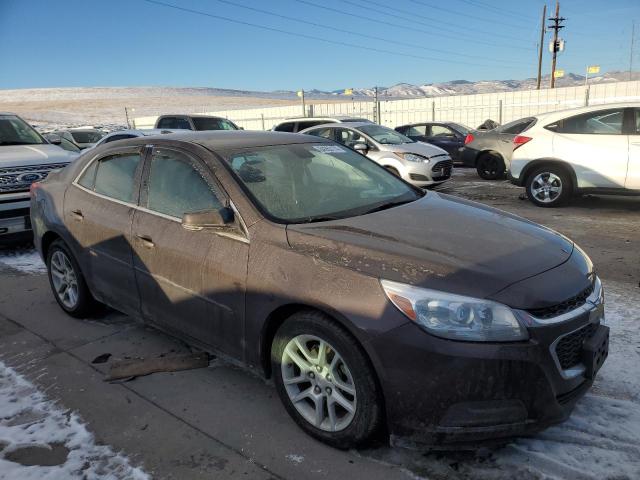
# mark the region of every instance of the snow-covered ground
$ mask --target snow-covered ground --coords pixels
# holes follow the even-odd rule
[[[399,465],[416,478],[420,478],[529,479],[597,479],[634,480],[640,478],[640,289],[638,284],[605,282],[607,323],[611,329],[609,358],[600,372],[592,389],[578,404],[570,419],[533,437],[520,439],[499,450],[470,453],[423,453],[395,448],[383,448],[356,453],[379,461]],[[90,459],[91,468],[107,468],[113,478],[145,478],[142,472],[131,468],[123,457],[117,456],[107,463],[106,448],[82,440],[83,447],[73,450],[79,445],[78,439],[91,438],[76,414],[67,413],[49,402],[24,379],[0,363],[0,435],[0,456],[26,444],[43,444],[62,443],[71,450],[64,468],[71,469],[83,463],[77,459]],[[44,273],[44,265],[36,254],[26,250],[14,253],[0,253],[0,265],[28,274]],[[33,476],[27,476],[22,466],[0,460],[0,478],[41,479],[62,477],[44,476],[45,467],[37,467]],[[27,423],[28,427],[10,426],[13,418],[23,417],[22,411],[35,413],[36,423]],[[119,477],[120,472],[133,472],[130,477]],[[15,472],[21,475],[7,476],[6,472]],[[43,421],[41,412],[47,412]],[[10,445],[1,449],[6,441]]]
[[[94,437],[87,429],[82,420],[76,413],[65,410],[49,399],[30,382],[0,360],[0,479],[13,480],[121,480],[146,480],[150,478],[142,469],[132,466],[124,455],[115,452],[108,446],[96,444]]]

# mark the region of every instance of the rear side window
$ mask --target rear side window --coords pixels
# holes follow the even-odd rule
[[[153,211],[181,219],[185,213],[222,208],[222,203],[213,192],[211,187],[202,174],[197,163],[187,155],[177,151],[166,149],[156,149],[153,154],[150,169],[148,187],[147,208]]]
[[[426,136],[427,134],[427,126],[425,125],[415,125],[417,126],[412,126],[404,129],[402,130],[398,130],[400,134],[401,133],[410,137],[413,136]]]
[[[158,123],[157,128],[162,129],[164,128],[169,129],[191,129],[190,123],[186,118],[176,117],[166,117],[161,119]]]
[[[117,200],[133,204],[135,181],[135,174],[140,161],[140,155],[137,153],[125,153],[106,157],[97,162],[97,169],[95,173],[94,190],[95,192]],[[89,168],[85,173],[85,175],[89,172]]]
[[[623,120],[623,109],[611,109],[609,110],[602,110],[595,112],[591,112],[567,118],[553,124],[544,127],[558,133],[577,134],[609,134],[611,135],[622,134]]]
[[[237,130],[236,126],[231,122],[225,119],[221,118],[194,117],[193,121],[196,131],[219,130]]]
[[[274,131],[287,132],[294,132],[295,122],[285,122],[278,125],[274,128]]]
[[[328,139],[333,139],[333,129],[329,128],[320,128],[322,129],[318,129],[308,132],[307,134],[319,137],[327,138]]]
[[[298,124],[296,132],[302,131],[302,130],[326,123],[333,123],[322,120],[320,121],[299,121]]]

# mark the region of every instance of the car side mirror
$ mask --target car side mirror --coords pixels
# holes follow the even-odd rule
[[[45,137],[49,142],[50,143],[56,145],[61,145],[62,141],[61,137],[59,135],[55,134],[50,134]]]
[[[182,225],[184,229],[197,231],[207,229],[223,228],[230,224],[234,221],[234,214],[232,209],[228,207],[224,207],[220,209],[214,209],[196,212],[185,213],[182,218]]]
[[[353,147],[354,150],[363,155],[365,155],[368,153],[369,149],[368,145],[365,143],[356,143]]]

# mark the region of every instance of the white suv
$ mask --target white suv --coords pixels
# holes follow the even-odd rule
[[[556,207],[567,203],[573,195],[588,193],[626,195],[640,195],[640,103],[591,106],[536,116],[534,124],[514,139],[514,151],[509,172],[512,183],[526,188],[528,197],[535,205],[546,207]]]

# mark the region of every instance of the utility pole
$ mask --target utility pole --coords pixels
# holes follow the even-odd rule
[[[632,28],[631,35],[630,50],[629,77],[629,81],[633,80],[632,79],[633,60],[634,50],[635,25],[635,21],[632,21]]]
[[[375,111],[374,119],[375,123],[380,123],[379,98],[378,100],[378,88],[376,85],[375,89],[374,106],[374,113]]]
[[[560,17],[559,13],[560,11],[559,0],[557,0],[556,3],[555,16],[548,19],[550,21],[554,24],[547,27],[554,30],[552,49],[552,66],[551,73],[550,86],[552,89],[555,88],[555,75],[556,67],[557,53],[559,49],[558,40],[558,33],[560,29],[565,28],[561,23],[567,19]]]
[[[542,68],[542,63],[544,43],[545,26],[546,16],[546,3],[543,8],[542,18],[541,23],[541,28],[539,48],[538,61],[537,87],[537,91],[541,88]]]

